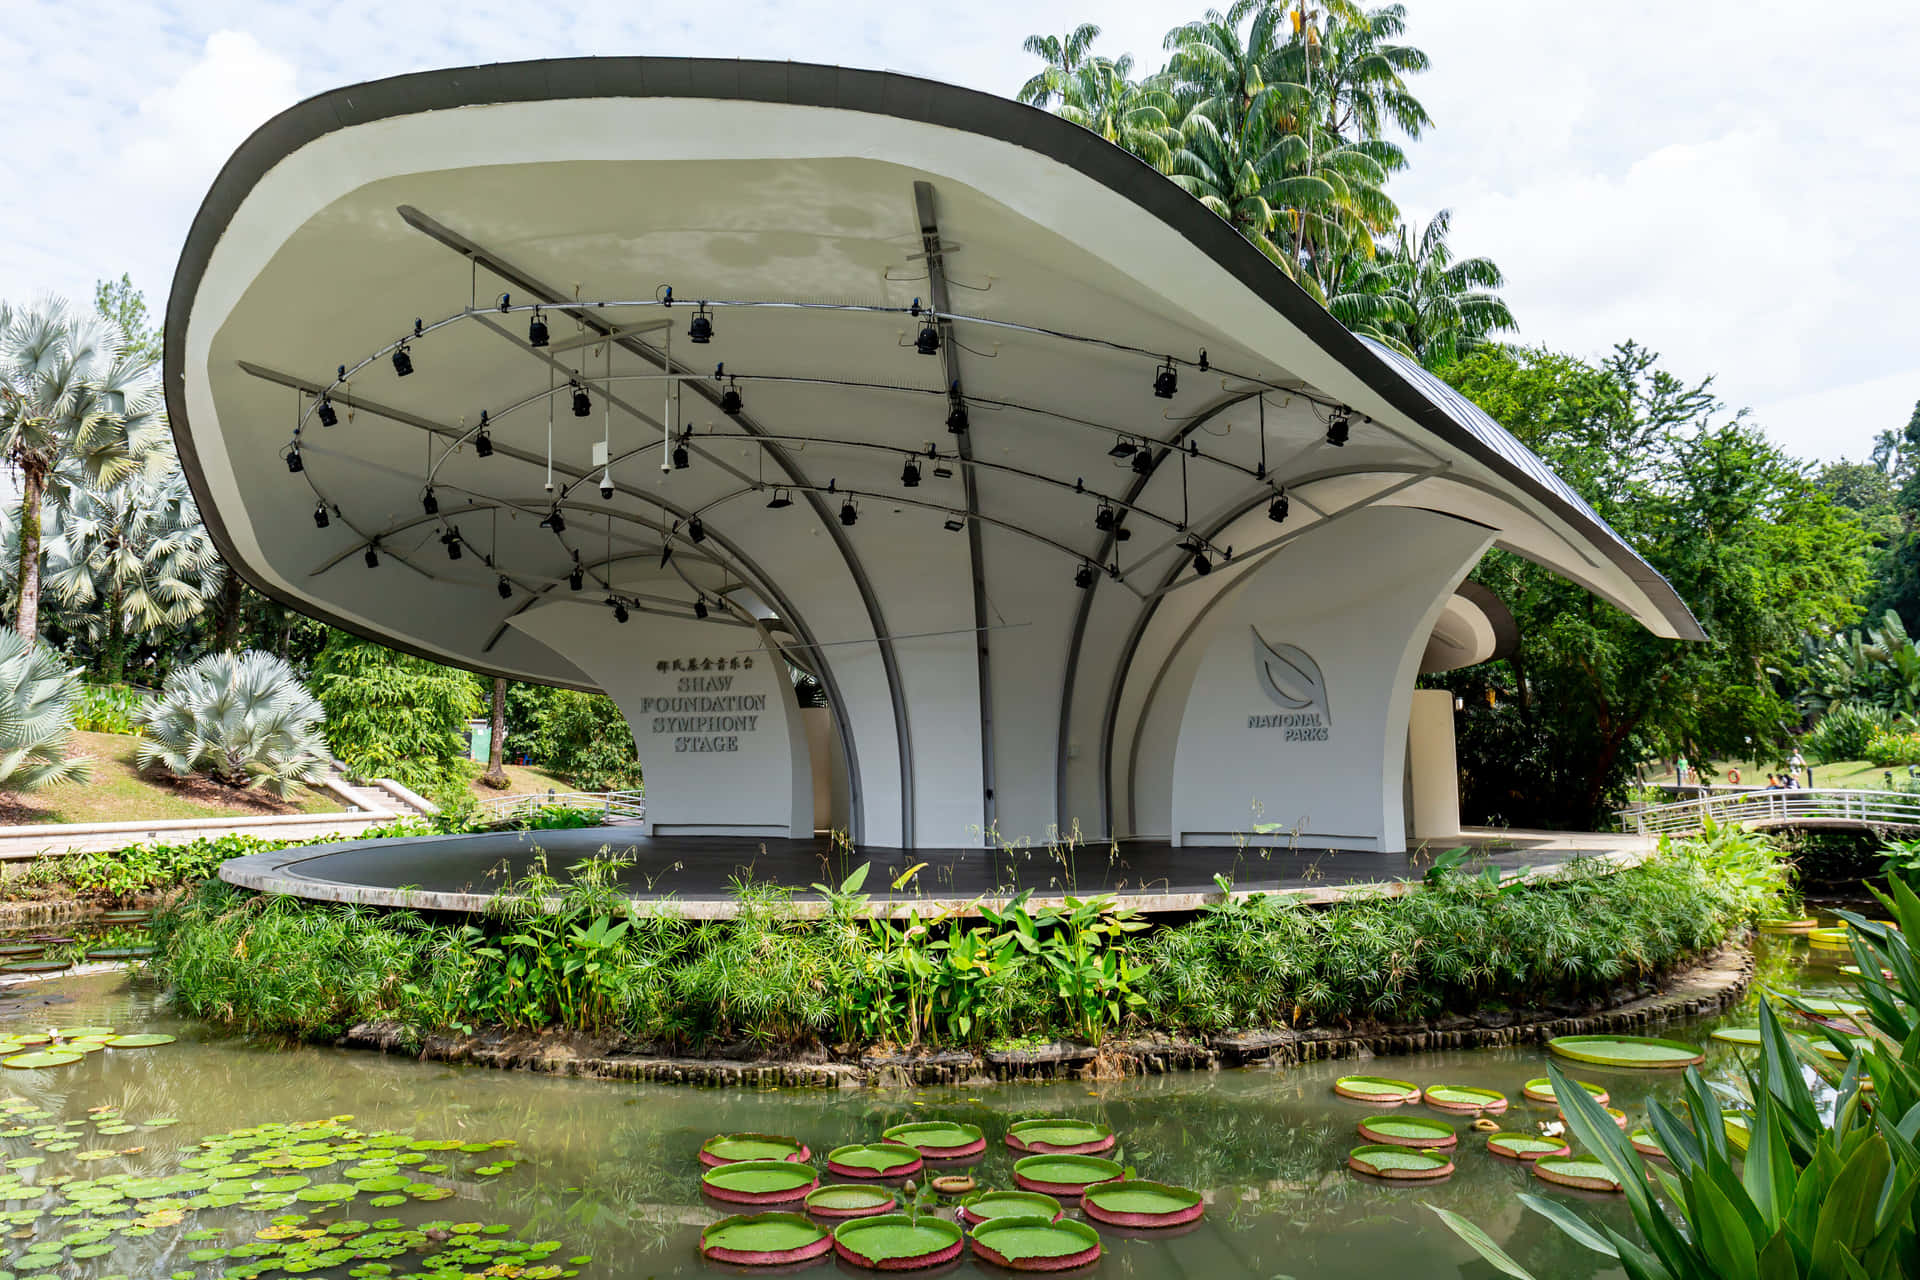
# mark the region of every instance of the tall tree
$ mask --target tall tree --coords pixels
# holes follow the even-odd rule
[[[1063,37],[1037,34],[1028,36],[1022,45],[1025,51],[1044,60],[1046,66],[1023,85],[1016,96],[1020,102],[1044,108],[1049,107],[1063,96],[1065,84],[1088,59],[1091,44],[1100,35],[1100,27],[1084,22]]]
[[[1171,95],[1152,85],[1131,80],[1132,60],[1128,55],[1114,62],[1100,57],[1086,62],[1063,83],[1058,114],[1164,170],[1170,165],[1179,136],[1170,119],[1177,109]]]
[[[97,317],[75,315],[65,302],[47,298],[27,308],[0,303],[0,451],[17,470],[21,485],[16,630],[29,640],[38,637],[43,507],[50,496],[59,500],[77,479],[110,486],[137,469],[139,457],[165,437],[162,404],[150,363],[127,353],[117,326]]]
[[[504,768],[505,737],[506,733],[505,708],[508,681],[503,677],[495,677],[492,682],[489,762],[481,780],[490,787],[503,790],[511,784]]]
[[[1442,210],[1417,232],[1402,222],[1387,246],[1353,272],[1346,291],[1329,298],[1329,310],[1351,328],[1389,344],[1430,368],[1442,367],[1493,334],[1515,330],[1517,326],[1504,300],[1494,291],[1504,286],[1504,276],[1492,260],[1481,256],[1455,260],[1449,241],[1451,211]]]
[[[117,281],[96,281],[94,302],[97,313],[117,326],[121,333],[126,354],[132,359],[158,365],[163,355],[163,335],[154,323],[143,293],[133,285],[129,274],[124,273]]]

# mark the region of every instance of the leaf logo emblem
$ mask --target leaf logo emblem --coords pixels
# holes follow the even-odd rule
[[[1330,726],[1331,720],[1324,679],[1318,665],[1304,650],[1289,644],[1273,645],[1264,640],[1255,628],[1252,632],[1255,669],[1263,690],[1275,704],[1289,711],[1317,710]]]

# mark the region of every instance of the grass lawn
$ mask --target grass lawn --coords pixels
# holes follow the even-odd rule
[[[88,782],[57,785],[32,794],[0,792],[0,825],[164,820],[327,812],[338,812],[345,806],[330,791],[302,788],[291,800],[279,801],[263,792],[236,791],[203,778],[177,779],[164,771],[143,775],[134,764],[139,739],[133,736],[77,731],[72,734],[73,753],[90,759],[93,774]]]
[[[1867,761],[1846,761],[1811,765],[1812,785],[1819,788],[1845,787],[1885,789],[1886,775],[1891,770],[1896,783],[1907,777],[1907,766],[1880,766]],[[1714,764],[1710,782],[1723,785],[1727,783],[1727,770],[1737,767],[1741,773],[1742,785],[1754,784],[1764,786],[1768,772],[1783,767],[1777,762],[1758,765],[1750,761],[1725,761]],[[1651,775],[1654,781],[1672,783],[1673,776],[1670,769],[1663,774]]]
[[[563,793],[581,789],[562,777],[536,768],[507,764],[503,768],[511,784],[504,792],[487,786],[476,777],[470,784],[476,797],[482,799],[506,795],[517,795],[552,790]]]

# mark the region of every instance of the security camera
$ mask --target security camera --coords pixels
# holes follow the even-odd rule
[[[609,473],[603,473],[599,486],[599,492],[604,500],[609,500],[614,496],[615,488]]]

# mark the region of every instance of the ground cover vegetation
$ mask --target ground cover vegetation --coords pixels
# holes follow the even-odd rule
[[[452,925],[406,910],[383,911],[254,894],[210,881],[184,895],[155,919],[156,965],[182,1010],[231,1029],[327,1040],[358,1021],[394,1018],[419,1034],[443,1030],[568,1028],[676,1048],[746,1045],[772,1052],[828,1047],[985,1045],[1066,1036],[1089,1042],[1137,1029],[1202,1033],[1249,1026],[1338,1025],[1594,999],[1656,978],[1781,908],[1786,872],[1766,840],[1725,829],[1706,839],[1671,844],[1636,868],[1582,861],[1560,874],[1506,880],[1441,870],[1420,886],[1314,909],[1285,894],[1223,900],[1184,925],[1150,925],[1102,896],[1041,905],[1024,895],[975,915],[873,916],[861,868],[823,891],[824,913],[801,915],[786,891],[744,883],[735,887],[736,919],[693,922],[677,916],[670,902],[636,910],[616,887],[615,864],[602,858],[576,866],[564,881],[539,872],[501,896],[491,914]]]

